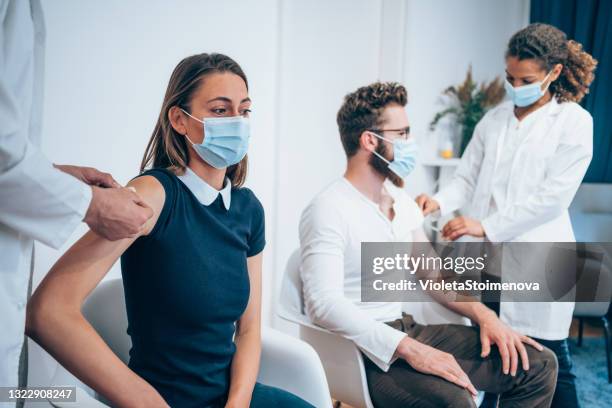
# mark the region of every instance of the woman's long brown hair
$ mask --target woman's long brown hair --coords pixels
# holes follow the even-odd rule
[[[190,111],[189,105],[193,95],[201,85],[207,76],[213,73],[229,72],[240,76],[244,81],[248,90],[248,82],[246,76],[238,64],[226,55],[214,53],[210,54],[204,53],[184,58],[176,67],[171,75],[157,122],[144,154],[140,168],[141,173],[148,167],[159,168],[165,168],[179,174],[183,173],[189,163],[188,145],[184,136],[175,131],[170,122],[168,115],[170,108],[174,106]],[[230,179],[232,186],[239,187],[243,185],[246,179],[248,159],[246,155],[240,162],[232,166],[228,167],[226,176]]]

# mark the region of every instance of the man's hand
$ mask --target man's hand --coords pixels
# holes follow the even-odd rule
[[[95,233],[111,241],[127,238],[133,238],[139,236],[144,230],[146,222],[153,216],[153,211],[138,195],[133,188],[103,188],[92,186],[92,199],[86,215],[84,221]]]
[[[74,177],[91,186],[95,186],[111,188],[118,188],[122,186],[113,178],[111,174],[102,172],[94,168],[69,165],[60,165],[54,164],[54,167]]]
[[[476,237],[485,237],[485,232],[480,221],[464,216],[458,216],[449,221],[443,228],[441,232],[443,238],[453,241],[465,235],[468,235]]]
[[[423,215],[427,215],[440,209],[440,207],[438,202],[434,199],[425,194],[420,194],[422,195],[417,196],[415,200],[417,204],[422,211]]]
[[[480,327],[480,338],[482,346],[481,357],[485,358],[490,354],[491,344],[495,344],[498,348],[502,359],[502,367],[504,374],[516,375],[519,362],[519,356],[522,363],[523,370],[527,371],[529,368],[529,361],[527,352],[525,347],[525,343],[540,351],[544,350],[542,346],[534,340],[515,331],[502,322],[490,309],[477,320]]]
[[[436,349],[406,336],[397,347],[396,354],[407,362],[414,369],[422,373],[435,375],[468,390],[473,396],[477,396],[477,392],[466,373],[461,368],[454,357],[450,354]]]

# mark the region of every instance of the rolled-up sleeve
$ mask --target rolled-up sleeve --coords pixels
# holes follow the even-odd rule
[[[301,264],[305,309],[310,319],[315,323],[354,342],[372,361],[384,371],[387,371],[392,363],[397,346],[406,334],[372,318],[344,295],[344,253],[347,236],[341,213],[331,208],[326,208],[322,203],[314,202],[304,210],[300,223]]]

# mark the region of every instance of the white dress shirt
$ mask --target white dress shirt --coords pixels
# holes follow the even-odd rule
[[[0,0],[0,209],[0,326],[2,330],[0,337],[0,386],[16,386],[18,382],[18,363],[24,336],[25,310],[28,283],[32,265],[33,241],[37,240],[56,248],[60,247],[72,233],[84,217],[91,199],[91,188],[75,178],[56,169],[40,150],[41,136],[44,54],[44,26],[41,6],[38,0]],[[11,406],[0,402],[0,406]]]
[[[393,208],[395,215],[392,221],[380,210],[379,206],[360,192],[343,176],[318,194],[302,213],[299,230],[301,247],[301,261],[300,272],[303,283],[305,310],[313,322],[352,341],[375,363],[386,372],[392,362],[395,350],[405,334],[383,323],[402,317],[402,304],[390,302],[361,302],[361,242],[371,242],[412,241],[412,232],[422,227],[423,217],[415,202],[405,191],[394,186],[388,181],[383,185],[394,200]]]
[[[569,206],[587,171],[592,155],[593,124],[591,115],[578,104],[571,102],[559,103],[554,97],[550,102],[532,113],[519,122],[515,116],[513,103],[508,101],[489,111],[477,125],[472,138],[450,183],[433,197],[438,201],[443,216],[459,208],[464,208],[467,216],[480,220],[487,237],[492,242],[520,241],[525,242],[573,242],[575,239],[568,211]],[[570,302],[512,303],[502,301],[499,318],[526,335],[549,340],[560,340],[568,336],[574,304]]]

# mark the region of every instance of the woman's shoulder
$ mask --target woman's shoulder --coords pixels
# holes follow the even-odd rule
[[[165,191],[167,195],[174,195],[180,182],[178,177],[173,170],[162,168],[152,168],[144,171],[135,177],[133,180],[141,179],[152,188],[161,188]]]
[[[493,107],[486,112],[481,120],[483,122],[494,119],[506,119],[509,115],[513,114],[513,110],[514,106],[513,102],[510,100],[506,100]]]
[[[263,206],[259,199],[256,195],[250,188],[242,186],[243,187],[236,187],[232,188],[232,201],[237,200],[242,208],[246,209],[250,209],[258,211],[263,212]]]
[[[241,199],[244,200],[255,202],[259,202],[259,200],[255,193],[248,187],[243,186],[239,187],[232,187],[232,193]]]
[[[162,182],[158,176],[157,178],[155,173],[144,172],[140,174],[134,178],[128,183],[127,187],[138,190],[144,194],[149,195],[157,195],[164,192],[164,186]]]
[[[151,177],[157,179],[161,184],[165,181],[169,181],[178,180],[177,175],[172,170],[165,168],[151,168],[145,170],[135,177],[134,179],[138,178],[147,177]]]
[[[592,122],[592,117],[590,113],[583,107],[579,104],[575,102],[571,101],[566,101],[558,104],[559,109],[561,114],[565,116],[569,119],[581,123],[585,123]]]
[[[166,195],[166,190],[165,183],[162,177],[158,177],[160,173],[148,171],[146,171],[133,178],[128,184],[127,187],[134,189],[139,196],[149,205],[160,202],[162,206]]]
[[[133,189],[142,201],[141,205],[150,207],[153,211],[154,215],[147,224],[147,234],[152,231],[157,223],[157,220],[160,218],[167,201],[167,189],[159,178],[150,173],[146,172],[133,179],[128,183],[127,187]]]

